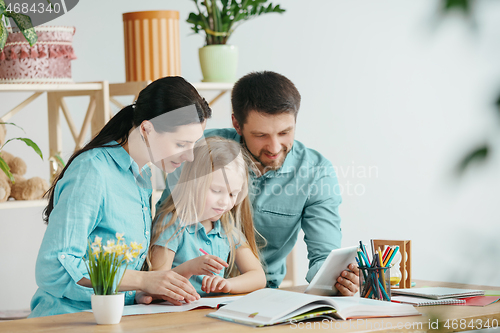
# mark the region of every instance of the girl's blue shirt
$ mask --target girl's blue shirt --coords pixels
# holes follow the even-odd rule
[[[150,204],[151,192],[151,172],[148,166],[143,167],[141,176],[137,165],[122,146],[96,148],[80,154],[69,166],[62,179],[58,181],[54,193],[54,207],[50,215],[48,225],[39,252],[36,264],[36,282],[39,287],[32,299],[30,317],[36,317],[83,311],[91,308],[90,300],[94,290],[76,284],[83,278],[89,278],[83,258],[88,246],[88,240],[94,241],[96,235],[102,238],[104,243],[109,239],[116,239],[116,233],[123,233],[127,243],[135,241],[144,245],[137,260],[129,265],[127,269],[140,270],[144,262],[150,241],[151,217]],[[125,298],[125,305],[134,303],[135,291],[126,291]],[[118,144],[113,140],[109,145]]]
[[[216,256],[227,262],[230,254],[230,243],[219,219],[213,223],[213,228],[207,234],[205,227],[200,223],[191,224],[186,226],[178,219],[173,225],[165,229],[155,244],[169,249],[175,253],[172,269],[183,263],[202,255],[200,248],[207,252],[208,254]],[[189,280],[200,296],[208,295],[201,290],[203,275],[193,275]],[[244,241],[242,234],[238,232],[238,237],[233,237],[237,249]],[[170,220],[172,214],[168,214],[164,220],[165,223]],[[224,278],[225,269],[222,269],[218,275]]]

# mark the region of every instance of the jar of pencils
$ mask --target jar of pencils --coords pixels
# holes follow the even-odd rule
[[[369,267],[360,265],[359,268],[360,293],[360,297],[368,298],[387,301],[391,301],[390,274],[390,267],[377,267],[379,266]]]

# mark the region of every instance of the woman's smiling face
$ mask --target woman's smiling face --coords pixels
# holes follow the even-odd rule
[[[196,123],[179,126],[175,132],[156,132],[153,128],[146,137],[149,144],[149,155],[152,163],[162,170],[167,173],[173,172],[176,168],[180,167],[183,162],[193,160],[193,148],[196,142],[203,136],[203,132],[207,122]]]

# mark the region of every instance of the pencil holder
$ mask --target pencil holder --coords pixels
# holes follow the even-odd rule
[[[387,301],[391,301],[390,276],[390,267],[373,267],[359,266],[360,297],[368,298]]]

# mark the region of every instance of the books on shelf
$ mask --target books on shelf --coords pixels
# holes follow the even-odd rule
[[[464,297],[473,296],[484,295],[484,290],[465,289],[442,287],[424,287],[422,288],[398,289],[392,289],[391,292],[394,295],[401,295],[421,297],[433,299],[457,298]]]
[[[292,323],[316,317],[325,317],[331,319],[345,319],[421,315],[413,306],[357,297],[332,297],[318,296],[275,289],[266,288],[251,293],[223,307],[207,316],[237,323],[260,327],[288,322]]]

